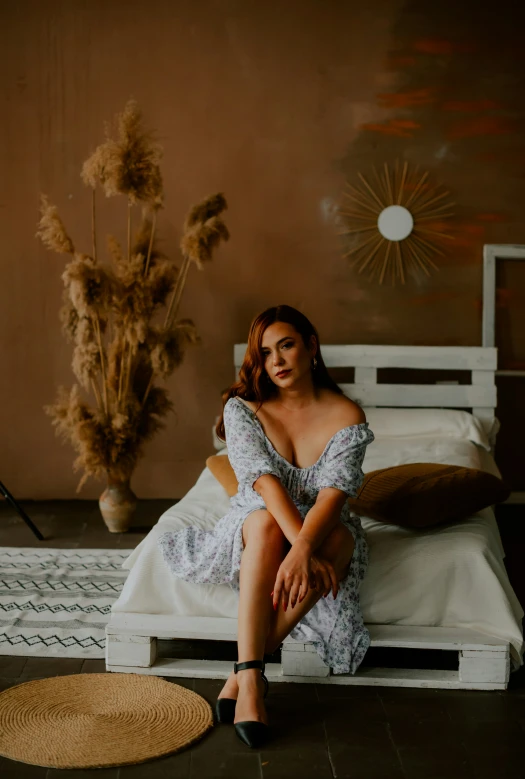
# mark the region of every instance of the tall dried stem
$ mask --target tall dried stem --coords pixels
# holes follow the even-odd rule
[[[122,343],[119,367],[119,380],[117,400],[117,405],[120,407],[121,400],[122,396],[123,374],[123,368],[125,355],[125,351],[127,343],[125,340]]]
[[[96,233],[96,227],[95,204],[95,190],[93,187],[92,192],[92,233],[93,255],[93,259],[97,262],[97,256]]]
[[[132,347],[130,343],[127,359],[126,368],[126,376],[124,384],[124,391],[123,400],[127,397],[129,390],[130,381],[132,365]]]
[[[104,406],[105,414],[108,415],[108,402],[107,387],[105,363],[105,356],[102,343],[100,323],[98,313],[95,318],[92,319],[97,338],[99,350],[101,365],[104,399]]]
[[[144,276],[147,276],[150,261],[154,236],[156,225],[157,213],[156,208],[154,211],[152,224],[150,240],[148,249],[148,253],[144,272]]]
[[[189,256],[184,256],[183,264],[168,308],[164,324],[164,328],[167,328],[172,318],[176,316],[179,304],[189,267],[190,261]],[[171,315],[173,310],[173,316]]]
[[[143,409],[145,404],[153,383],[155,377],[155,373],[156,372],[152,371],[144,396],[141,403],[141,409],[142,407]]]
[[[104,402],[103,406],[98,384],[92,381],[94,390],[96,395],[99,408],[103,408],[107,417],[108,414],[108,402],[104,352],[102,342],[99,316],[97,314],[96,318],[92,320],[96,334],[98,343],[100,357],[102,376],[102,380],[104,396]],[[92,235],[93,257],[94,261],[97,262],[96,220],[96,197],[95,190],[93,187],[92,192]]]
[[[128,206],[127,229],[127,260],[129,265],[131,257],[131,211],[132,203],[128,198]]]
[[[131,355],[131,345],[124,339],[120,364],[120,366],[118,400],[119,405],[127,393],[127,387],[128,381],[124,380],[126,367],[129,362]],[[127,260],[129,265],[131,259],[131,213],[132,203],[129,197],[128,198],[127,238]],[[127,355],[126,353],[127,349],[129,350]]]
[[[101,395],[98,386],[97,382],[92,378],[91,377],[91,382],[93,391],[96,399],[97,405],[101,411],[103,407]]]

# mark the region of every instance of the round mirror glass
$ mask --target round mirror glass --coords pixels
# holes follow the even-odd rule
[[[379,214],[378,221],[378,227],[379,231],[383,237],[391,241],[401,241],[408,237],[412,231],[414,223],[412,215],[405,207],[394,205],[386,208]]]

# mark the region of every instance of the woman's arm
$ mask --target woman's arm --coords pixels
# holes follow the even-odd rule
[[[304,521],[289,494],[278,478],[270,474],[264,474],[254,483],[253,488],[263,499],[268,510],[277,521],[283,533],[292,545],[299,539],[309,545],[312,555],[336,525],[338,521],[347,496],[341,490],[333,488],[325,488],[319,491],[316,502],[306,515]]]
[[[347,495],[338,489],[328,488],[319,491],[316,503],[308,512],[303,523],[302,516],[279,479],[269,474],[263,474],[254,484],[254,488],[263,498],[268,510],[276,520],[284,534],[291,543],[291,548],[280,566],[272,593],[274,609],[278,608],[281,598],[285,612],[290,598],[292,609],[298,599],[302,600],[310,586],[320,589],[325,595],[332,591],[335,599],[338,589],[337,577],[332,565],[313,554],[315,550],[338,522]],[[314,568],[314,583],[309,582],[312,564]]]
[[[308,543],[313,553],[322,543],[339,521],[340,517],[347,495],[339,489],[328,487],[319,491],[316,502],[306,515],[300,531],[297,538]]]
[[[303,526],[303,521],[300,513],[286,489],[278,478],[271,474],[264,474],[257,479],[253,484],[253,488],[263,499],[267,508],[279,525],[283,533],[291,544],[295,542]]]

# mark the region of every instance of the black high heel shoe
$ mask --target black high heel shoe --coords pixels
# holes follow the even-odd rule
[[[218,722],[222,724],[230,724],[234,722],[235,709],[237,701],[236,699],[226,698],[217,698],[215,705],[215,713]]]
[[[245,721],[234,724],[236,733],[240,740],[252,748],[257,748],[265,743],[269,734],[269,727],[264,723],[256,721]],[[259,660],[255,660],[239,663],[234,663],[234,672],[237,673],[238,671],[253,668],[260,668],[263,681],[265,685],[264,698],[267,696],[269,685],[267,678],[264,674],[265,666],[264,662]]]

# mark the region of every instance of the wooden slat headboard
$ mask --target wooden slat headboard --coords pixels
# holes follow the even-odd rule
[[[486,422],[495,415],[497,400],[495,377],[497,366],[497,347],[367,345],[353,344],[349,345],[322,345],[323,360],[328,368],[355,368],[353,384],[338,384],[344,392],[363,406],[406,407],[423,407],[469,409],[473,415]],[[471,384],[456,385],[452,384],[377,384],[377,368],[398,368],[471,371]],[[234,344],[234,362],[237,375],[245,355],[247,344]]]

